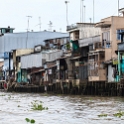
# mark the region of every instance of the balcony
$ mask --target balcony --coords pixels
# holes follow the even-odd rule
[[[69,31],[77,29],[81,27],[95,27],[95,24],[93,23],[78,23],[74,24],[67,26],[67,31]]]
[[[97,81],[95,82],[100,81],[106,81],[106,70],[102,70],[104,69],[98,71],[99,75],[97,76],[89,76],[88,79],[90,82]]]
[[[89,37],[91,38],[80,39],[79,42],[79,46],[81,47],[85,47],[91,45],[89,44],[94,44],[98,42],[100,42],[100,36],[98,35],[99,36]]]
[[[105,55],[105,51],[103,50],[98,50],[100,51],[95,51],[89,52],[88,59],[88,74],[89,76],[88,77],[89,81],[106,81],[106,71],[104,65]]]
[[[50,61],[54,61],[59,58],[63,55],[63,51],[61,50],[48,50],[50,51],[46,51],[42,52],[42,59],[45,59],[48,63]]]
[[[118,43],[118,51],[121,51],[119,52],[124,51],[124,43]]]

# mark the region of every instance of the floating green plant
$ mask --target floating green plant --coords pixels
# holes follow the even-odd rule
[[[112,114],[116,117],[122,118],[120,117],[124,116],[124,112],[120,111],[118,113]]]
[[[20,107],[20,105],[16,106],[19,107]]]
[[[46,107],[42,107],[44,106],[40,103],[35,103],[37,102],[33,103],[32,104],[32,109],[35,110],[42,110],[40,111],[44,110],[48,110],[48,107],[44,108]]]
[[[98,115],[98,117],[107,117],[109,115],[105,114],[102,114]]]
[[[31,123],[35,123],[35,120],[33,119],[29,122]]]
[[[11,95],[9,95],[8,98],[9,100],[11,97]]]
[[[34,119],[25,118],[26,122],[28,123],[28,122],[32,124],[36,122],[35,121]]]
[[[0,96],[5,96],[5,94],[1,94]]]
[[[26,121],[29,122],[30,122],[30,119],[29,118],[25,118]]]

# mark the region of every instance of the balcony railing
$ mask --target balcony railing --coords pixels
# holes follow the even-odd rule
[[[47,53],[47,51],[43,53],[42,54],[42,59],[45,59],[47,61],[53,61],[59,58],[63,55],[63,51],[61,50],[58,50],[54,51],[48,51]]]
[[[100,69],[104,69],[103,61],[89,61],[88,64],[88,75],[91,76],[99,76],[99,71]]]
[[[78,25],[76,24],[72,24],[74,25],[67,26],[67,31],[72,30],[78,28]]]

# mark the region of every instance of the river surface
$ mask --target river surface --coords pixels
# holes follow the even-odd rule
[[[33,119],[36,121],[35,124],[124,124],[124,117],[118,118],[119,117],[114,117],[113,114],[118,112],[119,110],[124,111],[124,98],[116,97],[101,97],[81,96],[66,96],[56,95],[38,94],[30,93],[32,94],[8,93],[0,92],[0,124],[30,124],[25,121],[25,118]],[[35,110],[32,110],[31,103],[32,102],[36,102],[40,104],[41,100],[44,107],[48,107],[48,110],[39,111]],[[99,117],[97,116],[101,114],[108,114],[108,116],[106,117]]]

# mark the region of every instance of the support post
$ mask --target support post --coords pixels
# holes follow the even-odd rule
[[[9,78],[11,75],[11,52],[9,52]]]

